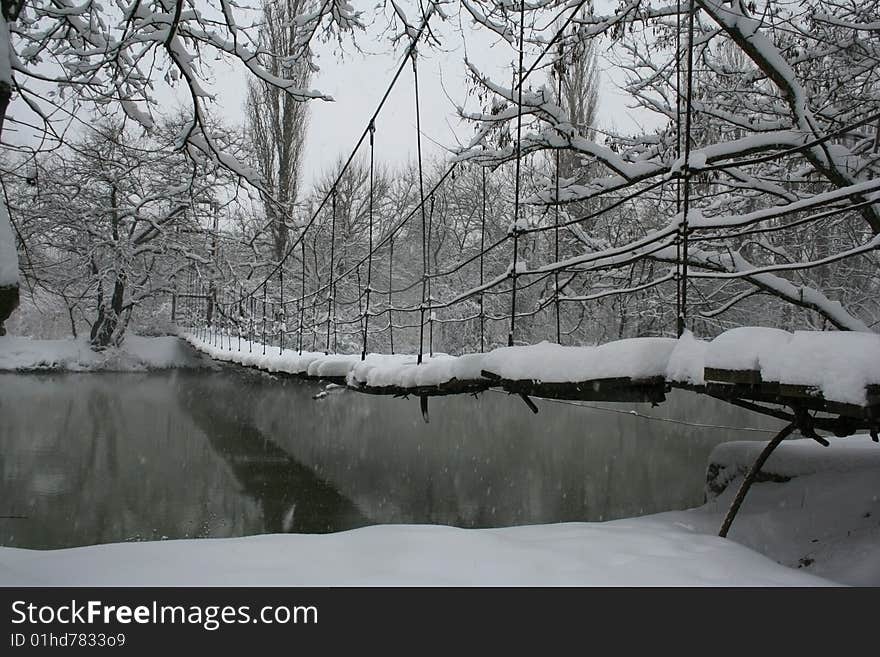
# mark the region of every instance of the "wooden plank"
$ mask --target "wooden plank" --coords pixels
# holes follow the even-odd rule
[[[473,394],[487,390],[494,384],[486,379],[468,380],[453,379],[438,385],[405,387],[397,386],[370,386],[359,384],[351,384],[347,386],[352,390],[366,394],[400,396],[442,396],[462,394]]]
[[[575,382],[547,382],[536,380],[512,380],[500,378],[495,374],[484,370],[483,375],[493,380],[493,385],[498,386],[508,392],[542,398],[586,401],[659,403],[665,400],[668,386],[663,377],[636,380],[626,377],[588,380]]]
[[[757,370],[732,370],[706,367],[704,370],[704,379],[708,381],[738,384],[747,384],[758,385],[762,383],[761,373]]]
[[[706,382],[706,392],[710,395],[724,399],[740,399],[780,405],[789,407],[796,405],[812,410],[821,411],[859,419],[866,418],[873,404],[865,406],[825,400],[815,388],[808,386],[798,386],[768,382],[759,385],[739,384],[724,384],[712,382]]]

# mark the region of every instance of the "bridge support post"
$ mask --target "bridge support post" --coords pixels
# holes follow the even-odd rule
[[[726,515],[719,532],[719,537],[726,537],[734,519],[746,496],[765,462],[776,448],[795,430],[796,424],[792,422],[784,427],[764,448],[749,470],[738,491]]]

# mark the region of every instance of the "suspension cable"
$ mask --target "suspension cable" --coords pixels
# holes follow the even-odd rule
[[[420,311],[419,349],[418,353],[417,364],[421,364],[423,360],[424,342],[424,329],[425,307],[427,300],[428,267],[427,262],[427,221],[425,209],[425,201],[423,177],[423,167],[421,143],[420,108],[417,57],[417,52],[414,47],[411,52],[414,84],[416,126],[417,140],[417,156],[419,187],[419,206],[421,214],[422,236],[422,287]]]
[[[389,261],[388,278],[389,282],[388,291],[388,320],[390,329],[389,333],[390,347],[390,351],[393,356],[394,353],[394,327],[392,317],[392,312],[393,302],[392,298],[393,290],[393,266],[394,244],[393,233],[389,240]]]
[[[559,229],[560,217],[560,209],[559,205],[560,195],[561,157],[560,149],[555,150],[555,193],[554,216],[554,245],[555,261],[558,262],[560,258]],[[561,332],[559,290],[559,274],[557,270],[554,274],[554,295],[556,334],[556,343],[561,345]],[[563,74],[565,66],[563,41],[559,45],[559,54],[557,62],[557,102],[561,108],[562,103],[563,81]]]
[[[486,168],[481,166],[482,178],[482,188],[481,229],[480,247],[479,262],[479,277],[480,289],[484,284],[484,259],[485,251],[486,223],[486,208],[487,202],[486,191]],[[479,295],[480,323],[480,349],[481,353],[485,351],[485,322],[484,293],[482,290]]]
[[[509,347],[513,346],[515,329],[517,281],[520,206],[521,178],[521,164],[522,150],[521,145],[522,123],[523,60],[524,56],[524,22],[525,0],[520,0],[519,60],[518,67],[517,135],[516,154],[515,179],[514,217],[513,228],[513,260],[511,272],[511,301],[510,326],[507,343]]]
[[[335,301],[335,285],[334,281],[335,269],[335,233],[337,209],[337,191],[335,185],[331,191],[331,233],[330,238],[331,242],[330,257],[330,272],[327,301],[327,316],[326,333],[325,354],[329,353],[330,349],[331,315],[335,317],[334,299]]]
[[[367,351],[368,330],[370,301],[370,297],[372,290],[373,231],[374,215],[374,146],[375,124],[371,123],[370,128],[369,147],[370,151],[369,162],[369,209],[368,250],[367,271],[367,275],[365,295],[365,307],[363,317],[363,332],[361,360],[365,360]]]
[[[690,167],[690,161],[692,133],[693,93],[694,20],[695,16],[694,0],[689,0],[688,21],[687,80],[685,117],[684,154],[683,167],[684,171],[681,230],[681,287],[679,316],[677,326],[677,333],[680,338],[686,328],[687,308],[688,274],[688,243],[691,182],[692,173]]]

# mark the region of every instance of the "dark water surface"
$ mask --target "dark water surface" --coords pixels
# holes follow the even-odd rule
[[[171,372],[140,374],[1,374],[0,384],[0,545],[51,548],[130,540],[237,536],[268,532],[327,532],[378,523],[432,523],[474,527],[611,519],[697,505],[702,501],[706,459],[715,443],[738,439],[766,439],[766,434],[690,426],[636,417],[629,410],[665,418],[736,427],[774,427],[772,421],[694,394],[677,392],[662,406],[601,404],[620,413],[535,400],[542,412],[534,416],[518,398],[495,393],[430,400],[431,424],[423,424],[417,402],[342,391],[313,401],[321,386],[226,369],[216,372]]]

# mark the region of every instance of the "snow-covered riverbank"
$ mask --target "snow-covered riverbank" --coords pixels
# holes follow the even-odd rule
[[[834,441],[829,449],[801,439],[784,444],[768,464],[768,472],[785,472],[788,481],[755,484],[734,524],[729,540],[714,536],[741,477],[735,473],[722,494],[699,508],[602,523],[570,523],[495,529],[469,530],[438,526],[381,525],[328,535],[269,535],[232,539],[210,539],[116,544],[51,551],[0,548],[0,584],[9,586],[164,585],[579,585],[809,586],[830,584],[880,585],[880,447],[862,436]],[[719,448],[710,460],[732,474],[754,443],[732,443]]]
[[[92,350],[85,339],[36,340],[17,336],[0,336],[0,371],[141,371],[155,369],[208,367],[211,363],[200,356],[183,341],[175,336],[147,337],[128,335],[120,348],[109,348],[99,352]]]

